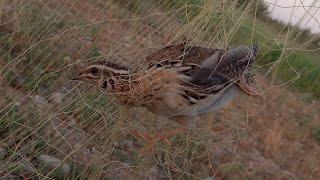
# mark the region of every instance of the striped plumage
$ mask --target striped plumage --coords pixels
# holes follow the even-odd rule
[[[80,72],[78,79],[93,85],[96,85],[117,97],[122,104],[145,107],[154,113],[175,120],[183,125],[192,125],[195,118],[200,114],[205,113],[219,109],[226,105],[238,94],[242,91],[249,95],[259,95],[249,87],[253,84],[252,65],[255,61],[258,47],[254,45],[249,47],[241,46],[230,50],[218,49],[213,49],[202,47],[188,46],[187,43],[182,43],[165,47],[153,53],[145,58],[146,69],[134,71],[129,68],[110,62],[103,62],[95,63],[84,68]]]

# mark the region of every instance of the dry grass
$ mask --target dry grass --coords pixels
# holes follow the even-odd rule
[[[320,148],[316,130],[320,127],[320,102],[296,92],[287,90],[287,83],[277,81],[270,83],[269,79],[259,75],[258,83],[265,92],[266,102],[242,96],[223,111],[203,117],[200,126],[187,136],[176,136],[162,143],[157,144],[153,154],[141,157],[137,152],[146,145],[145,140],[131,135],[129,129],[137,129],[153,133],[159,130],[169,130],[175,125],[142,109],[129,109],[119,106],[112,96],[98,90],[70,81],[76,67],[84,63],[112,56],[123,63],[131,65],[140,65],[146,55],[159,47],[187,38],[191,39],[193,43],[215,47],[227,47],[247,16],[249,7],[242,11],[238,10],[235,3],[231,1],[205,1],[205,4],[197,4],[192,1],[186,4],[175,1],[121,1],[85,0],[22,1],[16,0],[2,4],[0,47],[0,71],[1,75],[0,102],[0,145],[6,152],[0,160],[0,176],[7,177],[72,179],[83,178],[97,179],[101,178],[112,179],[145,179],[150,178],[199,179],[209,177],[232,179],[244,178],[255,179],[316,179],[320,177]],[[42,154],[47,154],[58,158],[72,167],[66,176],[58,168],[48,169],[40,165],[38,157]]]

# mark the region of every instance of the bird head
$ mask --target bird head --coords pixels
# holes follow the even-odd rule
[[[97,86],[103,89],[106,89],[107,92],[111,92],[113,90],[115,82],[120,78],[123,77],[127,77],[129,73],[129,69],[128,68],[114,63],[103,61],[99,62],[96,62],[85,67],[80,69],[77,76],[72,79],[72,80],[76,80],[84,82],[90,85]]]

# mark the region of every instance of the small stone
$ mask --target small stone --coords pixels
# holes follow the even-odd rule
[[[15,104],[15,106],[21,106],[23,104],[21,102],[17,101]]]
[[[0,160],[3,160],[6,154],[7,153],[5,149],[0,147]]]
[[[76,127],[77,125],[77,120],[76,119],[72,117],[71,119],[70,117],[69,126],[73,127]]]
[[[60,93],[54,93],[51,98],[52,98],[52,101],[57,104],[61,104],[63,101],[64,94]]]
[[[38,107],[39,106],[47,105],[47,102],[44,97],[39,95],[35,95],[34,100],[34,101]]]
[[[160,171],[158,167],[154,167],[150,168],[149,172],[150,176],[150,179],[161,179]]]
[[[132,165],[130,163],[124,162],[121,164],[125,167],[130,167]]]
[[[47,21],[51,18],[47,15],[42,18],[46,21]]]
[[[65,163],[64,164],[61,160],[49,155],[48,155],[43,154],[38,157],[39,162],[46,168],[50,169],[51,170],[55,169],[59,171],[65,175],[70,173],[71,168],[69,164]]]
[[[303,143],[299,143],[299,141],[296,145],[296,147],[302,150],[304,149],[304,144]]]
[[[36,172],[33,167],[29,165],[29,164],[25,162],[20,162],[22,163],[19,163],[17,167],[17,171],[20,173],[30,173],[32,174]]]
[[[87,41],[91,42],[92,40],[92,38],[87,36],[87,37],[84,38],[85,41]]]
[[[38,88],[38,92],[41,94],[47,94],[49,90],[49,85],[45,84],[41,85],[39,85]]]
[[[10,174],[6,174],[8,175],[4,175],[4,176],[0,178],[3,178],[5,180],[20,180],[21,178],[19,176]]]
[[[207,177],[202,180],[214,180],[214,177],[209,176],[211,177]]]
[[[134,145],[132,140],[125,140],[124,143],[129,149],[133,149]]]
[[[70,61],[72,59],[68,56],[67,56],[63,58],[63,61]]]

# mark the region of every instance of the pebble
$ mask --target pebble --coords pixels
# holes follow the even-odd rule
[[[3,160],[6,154],[7,153],[5,149],[0,147],[0,160]]]
[[[33,167],[32,167],[28,164],[24,162],[22,162],[18,164],[17,168],[18,172],[22,174],[28,172],[26,173],[30,173],[32,174],[36,172]]]
[[[20,177],[16,175],[9,174],[7,175],[2,176],[4,177],[0,177],[3,178],[5,180],[20,180],[21,178]]]
[[[17,101],[15,104],[15,106],[21,106],[23,104],[21,102]]]
[[[34,102],[35,102],[37,106],[41,106],[46,105],[48,104],[46,100],[43,96],[37,95],[35,95],[34,98]]]
[[[92,38],[87,36],[88,37],[84,37],[84,40],[87,41],[91,42],[92,40]]]
[[[214,180],[214,177],[207,177],[202,180]]]
[[[64,164],[61,160],[49,155],[43,154],[38,157],[38,160],[44,167],[49,169],[50,170],[55,169],[61,172],[65,175],[70,173],[71,168],[69,164],[65,163]]]
[[[71,117],[69,121],[69,124],[68,125],[72,127],[76,127],[77,125],[77,120],[75,118]]]
[[[63,61],[70,61],[72,59],[68,56],[67,56],[63,58]]]
[[[127,148],[131,150],[134,149],[134,144],[132,140],[126,140],[122,143],[124,144],[128,147]]]
[[[61,104],[63,101],[64,94],[57,92],[59,93],[53,93],[51,99],[52,97],[52,101],[57,104]]]

